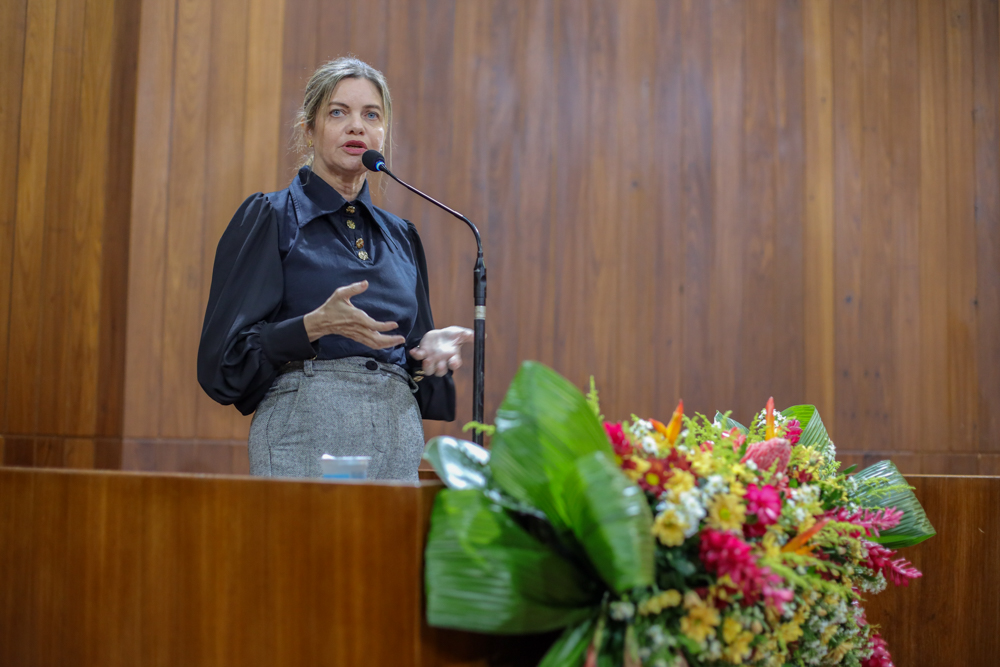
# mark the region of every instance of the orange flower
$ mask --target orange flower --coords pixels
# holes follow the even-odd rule
[[[673,413],[672,417],[668,425],[664,426],[660,421],[652,420],[655,429],[664,436],[668,444],[673,445],[681,431],[683,412],[683,401],[680,400],[677,407]]]
[[[810,554],[815,545],[809,546],[805,544],[826,525],[830,520],[828,517],[818,521],[810,528],[800,533],[789,541],[780,551],[787,553],[792,552],[801,555],[805,555]]]
[[[766,406],[766,427],[765,440],[772,440],[775,436],[775,432],[774,401],[773,396],[768,399]]]

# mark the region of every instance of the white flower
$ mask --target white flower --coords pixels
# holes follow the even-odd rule
[[[635,613],[635,607],[633,603],[628,601],[619,601],[615,602],[612,602],[609,607],[609,614],[612,619],[619,621],[626,621],[632,618]]]

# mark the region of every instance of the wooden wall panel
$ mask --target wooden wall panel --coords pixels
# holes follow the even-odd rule
[[[8,392],[8,357],[6,350],[10,327],[11,290],[18,182],[21,98],[23,80],[27,17],[27,0],[16,2],[5,2],[0,9],[0,60],[7,65],[0,69],[0,342],[0,386],[5,396]],[[0,399],[0,432],[7,432],[8,402]]]
[[[679,0],[503,2],[499,0],[353,3],[310,0],[144,0],[136,42],[121,37],[135,10],[89,8],[84,0],[29,0],[6,7],[4,49],[24,62],[20,73],[5,72],[4,86],[15,93],[2,112],[3,152],[17,151],[16,168],[2,186],[15,190],[1,228],[8,276],[0,280],[5,398],[0,433],[111,437],[122,404],[132,466],[205,459],[220,471],[241,470],[242,461],[217,454],[174,457],[179,446],[231,448],[246,436],[249,420],[203,396],[195,381],[194,360],[216,241],[243,197],[288,183],[299,157],[286,148],[305,79],[324,60],[351,52],[387,72],[395,97],[394,167],[402,177],[469,215],[481,227],[490,271],[486,412],[491,416],[522,359],[541,359],[583,387],[593,374],[609,419],[638,414],[666,417],[682,396],[690,412],[729,408],[744,421],[773,394],[779,404],[816,402],[845,457],[894,456],[910,471],[994,471],[1000,451],[1000,235],[998,113],[1000,19],[995,0]],[[460,224],[390,182],[374,196],[418,226],[427,249],[437,324],[471,324],[472,239]],[[130,200],[117,194],[120,136],[107,128],[79,137],[57,109],[77,110],[91,124],[114,116],[135,128]],[[127,104],[90,103],[119,94],[121,76],[98,73],[104,62],[116,73],[131,47],[138,55],[134,119]],[[426,434],[455,433],[470,412],[471,371],[458,373],[459,424],[427,423]],[[92,165],[105,171],[62,176],[59,165],[108,145]],[[118,219],[122,201],[131,201],[129,235],[94,219]],[[128,302],[111,299],[121,283],[127,237]],[[58,331],[42,302],[71,324]],[[97,45],[88,36],[106,29],[115,36]]]
[[[95,458],[85,444],[97,437],[103,441],[121,436],[127,251],[132,170],[133,106],[135,96],[138,7],[131,3],[100,2],[96,0],[31,0],[4,4],[2,102],[0,122],[3,195],[0,254],[3,270],[0,282],[0,430],[18,444],[4,450],[5,463],[32,462],[38,465],[84,465]]]

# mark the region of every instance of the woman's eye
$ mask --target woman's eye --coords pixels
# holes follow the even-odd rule
[[[378,114],[375,112],[369,112],[366,117],[370,120],[378,120]]]
[[[338,117],[342,116],[343,115],[343,111],[339,109],[335,109],[331,111],[331,116]]]

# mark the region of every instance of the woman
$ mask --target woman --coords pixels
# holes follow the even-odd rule
[[[251,474],[273,476],[320,476],[320,456],[371,455],[368,478],[415,480],[424,444],[421,418],[454,419],[454,387],[450,373],[461,365],[461,345],[472,339],[472,331],[459,327],[435,330],[430,309],[425,257],[414,225],[372,205],[362,155],[367,149],[386,150],[391,142],[391,99],[383,74],[355,58],[340,58],[319,67],[308,83],[297,129],[308,154],[306,163],[285,191],[250,196],[240,207],[219,242],[198,358],[199,383],[213,399],[254,415],[249,440]]]

